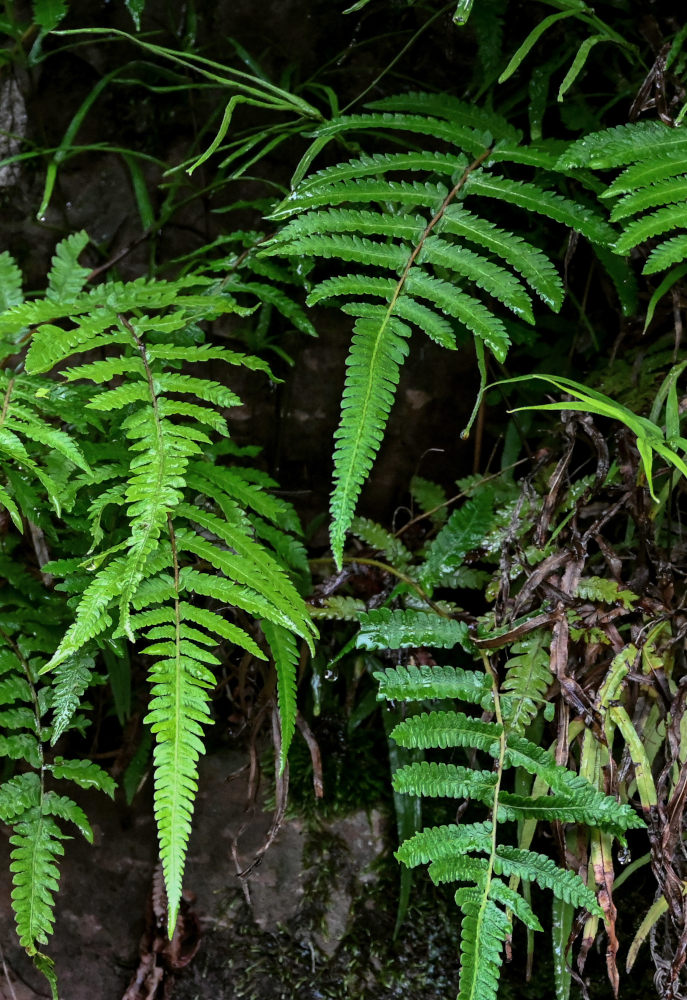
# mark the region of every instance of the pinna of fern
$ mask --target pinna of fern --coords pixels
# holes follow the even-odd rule
[[[217,466],[213,460],[213,439],[228,435],[224,411],[241,401],[222,383],[181,370],[208,361],[270,372],[261,359],[199,341],[198,323],[226,312],[245,312],[214,278],[192,274],[171,282],[141,280],[127,284],[109,283],[85,292],[72,289],[67,297],[16,304],[0,315],[0,334],[15,336],[29,325],[34,327],[24,365],[33,379],[47,372],[90,387],[86,409],[101,417],[108,439],[125,443],[118,461],[108,465],[108,490],[93,497],[90,510],[95,550],[84,559],[60,560],[49,568],[78,587],[72,621],[43,670],[54,670],[106,635],[140,640],[142,654],[151,657],[151,699],[147,721],[155,736],[155,811],[169,905],[169,934],[173,932],[181,894],[183,871],[197,781],[197,761],[203,750],[203,726],[210,721],[210,694],[215,685],[213,669],[221,663],[213,648],[228,642],[264,659],[265,655],[253,635],[225,613],[228,608],[265,622],[264,634],[275,660],[283,725],[282,766],[295,724],[295,635],[312,646],[314,630],[303,600],[277,550],[295,552],[285,541],[295,522],[289,506],[265,492],[260,476],[245,468]],[[101,550],[101,519],[107,506],[123,508],[124,521]],[[84,352],[102,351],[101,360],[84,360]]]
[[[345,535],[351,523],[359,495],[379,447],[414,327],[447,349],[455,350],[467,332],[475,341],[482,388],[486,375],[485,349],[503,362],[511,342],[502,308],[524,323],[534,323],[532,292],[554,311],[560,308],[563,296],[562,280],[546,254],[519,234],[492,222],[493,203],[544,216],[580,233],[600,247],[613,242],[615,232],[596,211],[537,183],[536,170],[552,170],[556,159],[545,149],[522,146],[518,132],[496,114],[466,105],[450,96],[412,93],[373,102],[367,113],[336,118],[314,129],[314,140],[294,175],[293,190],[270,215],[273,220],[289,220],[258,254],[332,261],[336,273],[314,284],[307,302],[340,301],[342,310],[355,318],[334,457],[334,488],[331,502],[333,555],[341,563]],[[365,130],[378,140],[404,144],[408,150],[367,154],[308,174],[312,161],[331,140]],[[536,180],[514,179],[523,168]]]

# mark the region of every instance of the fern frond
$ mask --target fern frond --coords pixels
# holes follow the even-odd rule
[[[325,599],[321,607],[309,605],[309,611],[313,619],[358,621],[360,613],[366,610],[365,602],[357,598],[335,595]]]
[[[616,202],[611,212],[610,219],[614,222],[642,211],[664,205],[684,202],[687,198],[687,176],[681,175],[676,177],[664,178],[648,187],[643,187],[632,191]]]
[[[30,955],[36,955],[37,944],[46,944],[54,926],[54,897],[59,885],[59,871],[55,860],[64,854],[62,843],[65,836],[51,817],[42,813],[37,805],[26,814],[26,818],[15,825],[10,840],[12,847],[10,869],[13,878],[12,905],[15,915],[16,927],[20,942]]]
[[[600,792],[584,778],[555,763],[553,758],[547,751],[521,736],[509,734],[507,738],[507,745],[504,766],[522,767],[527,771],[540,777],[554,792],[574,800],[582,801],[590,812],[595,809],[597,815],[596,826],[612,828],[613,832],[618,829],[643,828],[644,822],[629,805],[618,803],[615,799]]]
[[[615,242],[616,233],[597,212],[578,202],[530,183],[492,175],[479,174],[470,176],[466,184],[466,196],[475,195],[503,200],[527,211],[543,215],[578,232],[595,244],[609,245]]]
[[[559,166],[564,169],[588,166],[596,169],[616,167],[650,158],[654,159],[663,155],[673,156],[675,152],[684,152],[687,145],[687,131],[683,128],[675,128],[657,121],[644,121],[626,125],[622,125],[587,135],[573,143],[559,160]]]
[[[648,214],[639,219],[629,223],[615,243],[615,250],[619,253],[625,254],[632,248],[649,239],[660,236],[677,228],[684,227],[687,223],[687,215],[683,204],[666,206]]]
[[[392,565],[399,567],[407,566],[412,561],[412,555],[402,542],[396,536],[385,530],[382,526],[368,518],[356,517],[351,521],[351,532],[370,547],[383,553]]]
[[[462,668],[450,666],[411,665],[388,668],[383,672],[377,672],[373,675],[379,683],[379,698],[390,700],[420,700],[446,698],[457,699],[479,705],[483,708],[489,708],[493,700],[492,684],[489,676],[479,671],[467,671]]]
[[[441,748],[467,746],[489,752],[494,750],[494,757],[498,752],[498,741],[503,730],[501,724],[484,722],[459,712],[445,711],[434,711],[411,716],[400,723],[392,730],[391,736],[399,745],[410,748]]]
[[[420,577],[425,586],[435,586],[460,567],[467,554],[483,542],[494,522],[494,492],[486,488],[479,492],[452,513],[447,523],[428,547],[424,563],[420,570]]]
[[[548,648],[551,634],[543,630],[537,630],[511,646],[509,657],[505,665],[505,676],[501,689],[510,695],[508,709],[505,714],[509,731],[515,734],[522,734],[532,721],[543,704],[547,690],[553,681]]]
[[[0,314],[23,302],[22,279],[22,274],[13,258],[8,251],[3,251],[0,255]]]
[[[409,293],[431,301],[445,314],[454,317],[486,345],[499,361],[504,361],[510,344],[510,339],[502,321],[477,299],[461,291],[448,281],[417,271],[412,271],[406,281],[406,287]]]
[[[447,648],[459,645],[468,650],[472,649],[467,624],[422,611],[381,609],[372,610],[360,617],[361,629],[356,639],[357,648],[370,650],[385,649],[395,649],[425,646]]]
[[[490,853],[493,833],[493,824],[489,821],[457,825],[455,824],[426,828],[404,841],[395,853],[397,860],[410,867],[426,864],[444,857],[460,856],[468,852],[477,850],[482,853]]]
[[[345,538],[362,485],[368,476],[381,440],[399,378],[399,368],[408,351],[407,341],[410,331],[406,325],[388,315],[379,320],[364,318],[357,319],[348,361],[348,369],[342,402],[341,424],[335,435],[335,484],[331,500],[331,511],[334,522],[332,533],[332,546],[337,563],[341,562]]]
[[[343,132],[373,129],[397,130],[424,135],[450,143],[468,151],[475,156],[479,155],[489,144],[491,137],[486,130],[476,129],[468,125],[454,123],[452,119],[435,118],[423,113],[416,115],[411,114],[382,112],[382,114],[364,114],[345,116],[335,118],[313,130],[312,135],[315,139],[330,138]]]
[[[462,766],[437,762],[422,761],[406,765],[396,771],[393,780],[393,786],[396,791],[407,794],[435,797],[469,798],[488,803],[493,799],[497,776],[490,772],[476,771]]]
[[[54,702],[53,707],[54,715],[51,742],[53,746],[68,727],[84,693],[91,684],[95,663],[92,657],[81,654],[74,657],[58,666],[55,671],[54,694]]]
[[[520,236],[499,228],[491,222],[470,212],[462,205],[449,205],[446,210],[439,226],[440,231],[460,236],[493,252],[516,270],[542,300],[554,310],[560,309],[563,299],[563,284],[555,267],[542,251],[530,244]]]
[[[461,963],[458,1000],[496,1000],[504,944],[511,932],[511,924],[506,915],[487,895],[488,889],[480,886],[478,898],[469,897],[466,891],[459,890],[455,897],[464,915],[461,927]]]
[[[197,761],[204,751],[202,726],[210,721],[208,689],[214,687],[214,676],[181,650],[182,624],[177,622],[177,640],[172,645],[174,656],[156,661],[149,674],[152,696],[145,722],[149,725],[156,739],[153,755],[155,767],[155,793],[154,808],[169,907],[168,935],[173,935],[181,898],[183,869],[190,832],[194,798],[197,790]]]
[[[511,911],[530,929],[536,931],[542,931],[543,927],[533,911],[529,903],[517,892],[498,879],[492,878],[489,887],[489,898],[501,903]]]
[[[406,93],[391,95],[365,105],[373,110],[403,111],[411,113],[432,115],[476,130],[483,133],[490,133],[494,139],[518,141],[523,137],[504,117],[490,110],[462,101],[450,94],[412,91]]]
[[[439,236],[429,236],[424,240],[419,262],[428,262],[453,271],[470,281],[497,299],[518,316],[530,324],[534,323],[531,299],[515,276],[504,268],[488,259],[466,248],[449,242]]]
[[[300,654],[295,638],[291,632],[269,621],[262,621],[261,626],[273,657],[277,676],[277,686],[278,702],[281,730],[281,741],[279,765],[279,773],[282,774],[286,765],[288,753],[295,730],[297,709],[296,700],[297,677]]]
[[[91,270],[78,264],[78,257],[90,240],[86,231],[80,231],[65,238],[57,245],[52,261],[52,267],[48,274],[48,287],[46,291],[46,299],[55,302],[66,302],[76,298],[83,288]]]
[[[321,186],[360,177],[378,176],[391,171],[420,171],[451,176],[455,174],[457,167],[455,154],[451,154],[419,150],[400,153],[384,153],[364,154],[343,164],[337,164],[314,172],[298,186],[302,192],[320,188]]]

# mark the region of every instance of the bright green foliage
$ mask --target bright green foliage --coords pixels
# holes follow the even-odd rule
[[[275,662],[283,730],[283,763],[295,723],[295,681],[298,650],[294,634],[312,647],[315,631],[289,569],[307,573],[303,550],[291,533],[299,526],[290,505],[266,492],[274,483],[255,469],[217,464],[212,438],[227,438],[224,410],[241,402],[223,383],[192,374],[195,365],[210,361],[270,373],[264,360],[204,342],[197,323],[229,312],[244,316],[253,308],[242,306],[212,277],[190,273],[173,282],[139,280],[128,284],[110,283],[83,290],[89,272],[77,259],[87,239],[78,233],[57,247],[45,298],[22,303],[15,265],[3,257],[7,308],[0,316],[0,331],[8,358],[14,353],[13,340],[33,326],[24,372],[3,369],[6,480],[1,497],[19,529],[28,504],[43,508],[37,490],[45,491],[58,510],[79,498],[80,526],[91,526],[91,550],[80,557],[53,562],[47,569],[65,581],[58,588],[70,594],[72,607],[61,640],[55,635],[37,669],[50,673],[54,726],[44,737],[56,742],[69,726],[85,724],[77,709],[92,678],[97,642],[138,638],[143,656],[150,657],[151,700],[146,721],[154,735],[155,812],[169,905],[169,936],[173,932],[181,896],[184,862],[197,783],[197,768],[220,658],[215,651],[224,641],[264,660],[264,653],[242,617],[260,619]],[[42,791],[16,829],[17,873],[31,861],[45,874],[39,898],[27,898],[29,880],[18,883],[15,907],[23,943],[45,942],[52,925],[52,896],[57,883],[53,858],[62,851],[57,818],[81,821],[67,801]],[[1,740],[5,757],[20,758],[53,777],[112,792],[112,780],[93,763],[55,759],[44,765],[35,733],[14,732]],[[79,400],[81,447],[55,423],[64,411],[64,399]],[[4,687],[7,704],[28,699],[27,682],[12,675]],[[45,448],[60,473],[56,484],[43,469]],[[204,604],[207,598],[221,603],[222,613]]]
[[[307,301],[340,300],[342,310],[355,318],[340,425],[336,433],[332,541],[335,559],[340,565],[345,534],[350,527],[359,493],[376,455],[391,407],[412,328],[418,329],[448,349],[455,349],[466,331],[475,338],[480,359],[486,348],[502,362],[511,341],[500,312],[503,308],[527,323],[534,323],[531,291],[556,311],[562,304],[562,283],[546,254],[518,235],[493,225],[490,200],[539,214],[577,230],[598,245],[613,242],[614,230],[592,209],[533,182],[513,180],[503,174],[506,164],[527,162],[517,132],[499,116],[443,95],[411,93],[371,103],[369,113],[338,117],[314,130],[314,142],[296,171],[293,190],[271,217],[290,220],[260,253],[336,261],[339,273],[315,284]],[[332,138],[369,130],[403,143],[429,140],[427,149],[365,155],[306,175],[313,159]]]
[[[510,731],[514,733],[523,733],[546,702],[546,693],[553,681],[548,646],[551,636],[543,630],[537,630],[510,648],[510,655],[505,665],[505,675],[501,690],[509,695],[509,703],[505,712]]]
[[[13,733],[3,738],[3,754],[29,767],[10,777],[0,787],[0,819],[12,828],[11,843],[12,901],[19,941],[48,977],[54,992],[54,976],[49,959],[38,951],[39,946],[47,944],[54,922],[54,904],[59,882],[58,861],[64,853],[63,840],[69,839],[57,820],[73,823],[90,843],[93,839],[91,828],[81,808],[71,798],[46,787],[48,782],[68,780],[83,787],[96,786],[112,796],[115,792],[113,779],[94,763],[55,758],[50,764],[44,756],[44,741],[55,740],[55,726],[63,733],[71,724],[73,689],[65,691],[64,678],[52,687],[38,688],[36,674],[46,658],[39,653],[49,636],[38,612],[22,609],[24,597],[10,586],[0,603],[0,722]],[[5,631],[12,619],[16,630],[18,623],[35,621],[34,642],[19,630],[15,641]],[[55,723],[48,723],[50,713]]]
[[[564,169],[590,167],[602,170],[623,168],[601,196],[612,206],[610,220],[622,222],[623,231],[613,247],[618,254],[625,254],[649,240],[655,242],[642,271],[648,275],[664,271],[683,262],[687,257],[687,214],[684,203],[687,192],[687,132],[684,125],[676,128],[658,121],[643,121],[587,135],[575,142],[560,159],[559,164]]]
[[[394,610],[383,608],[373,610],[360,616],[361,629],[357,639],[357,647],[363,649],[374,649],[385,648],[398,649],[406,647],[428,646],[451,647],[458,643],[467,648],[471,648],[467,624],[421,611],[405,610]]]
[[[545,633],[536,632],[515,647],[504,686],[507,692],[502,699],[492,676],[456,667],[399,667],[377,674],[380,698],[428,703],[437,698],[454,699],[496,711],[496,722],[450,709],[425,711],[410,715],[394,727],[390,737],[402,747],[426,750],[461,748],[486,755],[496,761],[496,768],[431,760],[414,761],[395,770],[393,790],[406,795],[470,799],[490,808],[490,820],[459,825],[452,824],[420,830],[400,845],[396,857],[409,868],[427,863],[434,883],[459,882],[467,884],[456,892],[456,901],[462,913],[461,968],[458,1000],[493,1000],[497,995],[504,945],[511,932],[510,912],[534,931],[542,928],[528,901],[515,890],[520,882],[535,883],[571,905],[600,916],[602,912],[593,890],[587,887],[577,873],[563,869],[547,856],[500,842],[498,824],[507,821],[542,820],[585,823],[605,830],[621,839],[626,829],[644,824],[631,808],[598,791],[590,782],[560,765],[545,751],[520,734],[537,711],[549,680]],[[508,770],[522,767],[554,794],[533,797],[515,794],[504,787]],[[374,632],[368,627],[364,642],[366,648],[380,648],[391,634],[397,642],[393,627]],[[427,644],[425,624],[417,628],[415,646]],[[405,644],[411,645],[412,631],[409,626]],[[510,886],[498,876],[511,879]]]

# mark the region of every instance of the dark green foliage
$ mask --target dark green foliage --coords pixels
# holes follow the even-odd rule
[[[614,232],[597,212],[535,182],[516,180],[502,174],[509,164],[529,162],[517,131],[501,117],[444,95],[413,93],[371,103],[369,113],[339,117],[314,130],[314,141],[296,173],[293,190],[272,215],[274,220],[290,219],[261,253],[339,261],[340,273],[315,285],[307,301],[340,300],[343,311],[355,317],[340,426],[336,434],[332,542],[336,562],[341,561],[345,534],[350,527],[361,486],[370,471],[387,422],[412,328],[417,328],[448,349],[456,349],[465,329],[474,337],[482,360],[485,346],[498,361],[504,361],[511,341],[499,311],[501,306],[530,325],[535,321],[530,290],[556,311],[562,304],[562,281],[548,257],[520,235],[493,225],[489,199],[541,215],[578,231],[600,246],[613,242]],[[418,135],[439,147],[364,156],[305,175],[314,157],[337,135],[375,131],[406,143]],[[529,159],[537,165],[536,150]]]
[[[507,911],[514,913],[531,929],[542,930],[526,899],[496,877],[503,876],[537,884],[573,906],[585,908],[590,914],[603,914],[594,894],[574,872],[562,869],[549,858],[532,851],[501,843],[497,823],[529,819],[585,823],[607,830],[622,839],[626,829],[644,825],[632,809],[597,791],[587,780],[556,764],[551,756],[518,733],[538,709],[531,697],[538,691],[525,667],[528,649],[536,669],[536,634],[520,651],[523,664],[511,665],[508,688],[520,699],[501,698],[491,675],[449,668],[397,668],[378,675],[381,698],[423,702],[437,698],[453,698],[487,707],[489,693],[498,721],[487,721],[451,710],[435,710],[412,715],[395,727],[390,736],[401,746],[426,749],[466,748],[484,753],[496,760],[495,770],[426,760],[408,764],[395,771],[394,790],[407,795],[469,799],[491,808],[491,821],[427,828],[401,844],[396,857],[410,867],[428,863],[432,881],[469,883],[455,894],[463,916],[459,1000],[496,998],[504,945],[511,931]],[[501,788],[508,768],[523,768],[555,794],[534,798],[512,794]],[[368,632],[364,641],[368,647],[396,646],[396,627],[390,618],[373,637]],[[415,645],[430,644],[425,627],[420,627]],[[524,692],[529,692],[529,703],[524,707]]]

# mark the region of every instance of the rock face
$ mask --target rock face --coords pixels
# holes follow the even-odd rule
[[[204,935],[215,945],[230,951],[239,911],[245,913],[246,900],[256,931],[271,934],[284,927],[294,931],[294,948],[307,947],[328,957],[334,954],[348,928],[352,901],[375,878],[371,866],[385,848],[382,814],[360,812],[327,824],[316,836],[308,835],[301,818],[286,819],[270,849],[245,881],[236,874],[249,866],[265,841],[273,817],[258,806],[247,812],[247,758],[237,752],[220,752],[206,757],[200,764],[200,784],[184,883]],[[77,1000],[120,1000],[134,972],[156,857],[155,831],[149,802],[143,797],[124,828],[118,807],[103,797],[83,796],[82,805],[92,819],[95,836],[93,848],[76,839],[67,843],[63,862],[55,934],[47,950],[56,962],[62,997]],[[8,907],[0,909],[0,933],[7,973],[0,968],[0,1000],[15,1000],[7,983],[8,974],[17,1000],[34,1000],[45,995],[45,986],[18,944]],[[0,866],[0,889],[5,900],[10,896],[6,839]],[[203,963],[203,939],[200,952],[173,993],[183,997],[184,981],[194,982],[196,963]],[[317,927],[305,936],[304,925]]]

